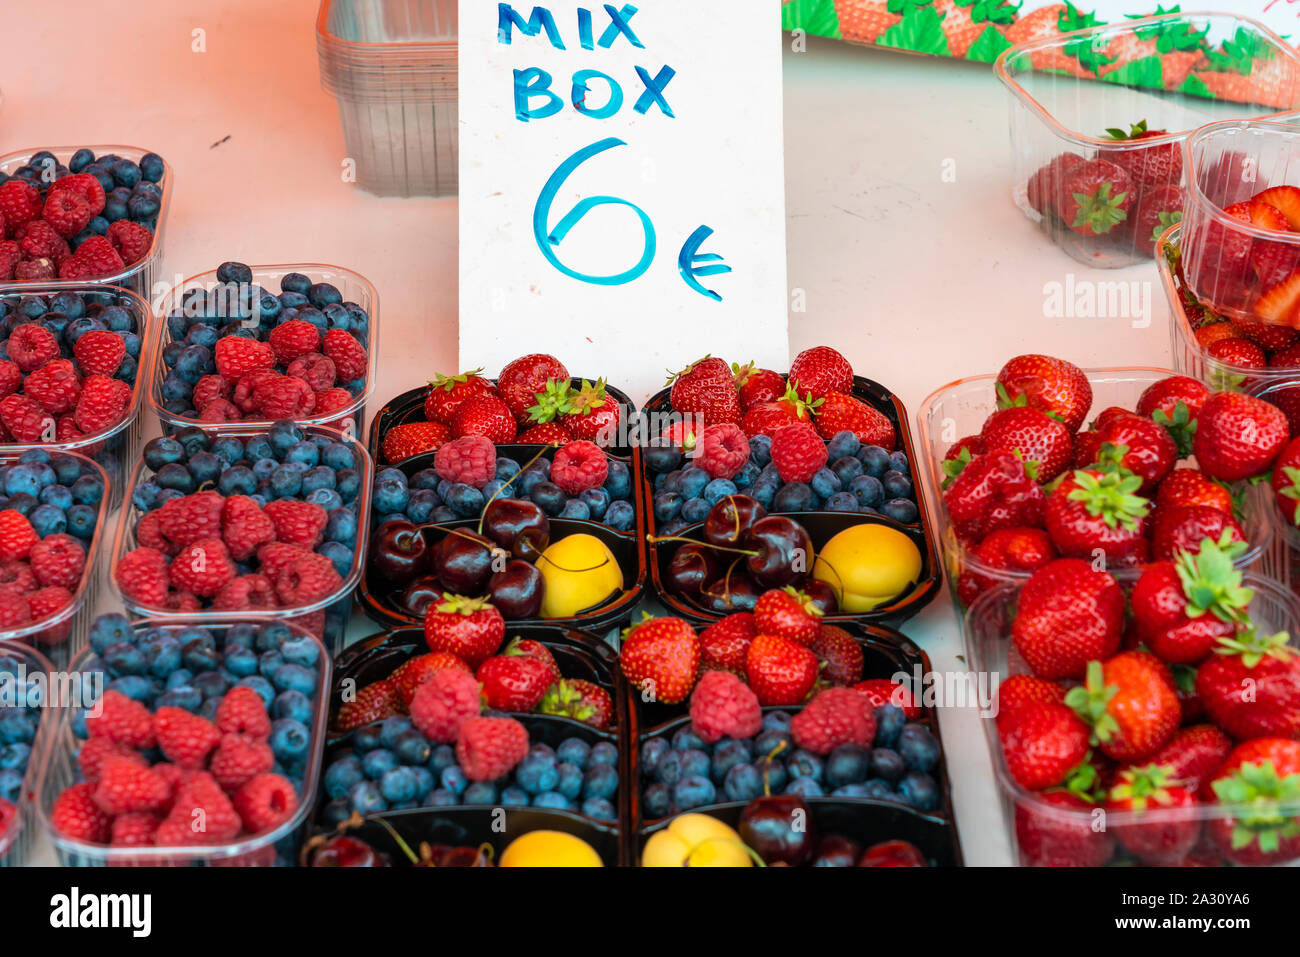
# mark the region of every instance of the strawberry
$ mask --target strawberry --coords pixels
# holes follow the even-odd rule
[[[1296,437],[1285,446],[1275,462],[1272,472],[1271,481],[1275,503],[1285,521],[1292,526],[1300,526],[1300,437]]]
[[[975,547],[963,568],[957,584],[959,601],[969,606],[979,594],[1006,580],[1005,572],[1032,572],[1058,556],[1047,532],[1036,528],[1011,528],[994,531]]]
[[[1245,552],[1248,544],[1244,531],[1234,517],[1218,509],[1207,506],[1174,506],[1157,511],[1151,523],[1151,557],[1156,560],[1173,558],[1180,552],[1199,552],[1206,540],[1230,550],[1235,559]]]
[[[822,624],[815,639],[810,646],[819,663],[819,677],[822,682],[834,686],[853,686],[861,680],[863,668],[863,651],[857,641],[844,629],[834,625]]]
[[[624,631],[620,659],[620,664],[625,677],[640,690],[643,700],[674,704],[686,700],[695,684],[700,665],[700,643],[689,623],[679,618],[671,617],[655,618],[647,615]]]
[[[833,438],[838,432],[847,431],[854,433],[863,444],[876,445],[889,450],[895,448],[897,440],[896,431],[893,424],[886,415],[863,401],[849,394],[837,392],[829,392],[822,396],[814,409],[814,421],[819,434],[826,439]]]
[[[1093,559],[1101,555],[1108,564],[1117,566],[1138,564],[1146,560],[1149,546],[1146,536],[1149,501],[1136,493],[1142,484],[1139,477],[1125,470],[1103,472],[1093,469],[1080,469],[1067,474],[1048,498],[1045,513],[1045,524],[1055,547],[1064,556]]]
[[[1123,593],[1110,575],[1094,569],[1084,560],[1068,558],[1052,561],[1037,570],[1022,589],[1012,630],[1015,647],[1036,675],[1050,679],[1083,678],[1089,661],[1110,657],[1119,647],[1125,605]]]
[[[400,424],[392,427],[384,435],[381,451],[385,461],[391,464],[396,464],[408,458],[438,449],[451,438],[451,430],[441,422],[431,421]]]
[[[1028,354],[1015,357],[1007,361],[997,375],[996,384],[999,409],[1017,405],[1027,405],[1039,409],[1060,419],[1072,433],[1079,430],[1092,404],[1092,390],[1088,379],[1080,368],[1064,360],[1037,354]]]
[[[1184,202],[1182,189],[1177,184],[1166,184],[1140,193],[1133,212],[1131,229],[1135,251],[1151,257],[1155,256],[1157,243],[1168,229],[1181,222]]]
[[[1300,269],[1269,285],[1261,293],[1252,306],[1255,315],[1267,322],[1291,326],[1300,325],[1300,316],[1296,313],[1300,304]]]
[[[482,369],[477,369],[453,376],[436,375],[434,380],[430,382],[423,407],[426,419],[431,422],[438,422],[449,426],[456,410],[463,401],[473,395],[496,395],[496,388],[491,381],[481,376]]]
[[[1182,178],[1182,150],[1180,140],[1169,140],[1161,143],[1101,150],[1100,154],[1126,171],[1135,187],[1144,194],[1162,187],[1178,184]],[[1166,130],[1148,130],[1146,119],[1132,125],[1128,131],[1116,128],[1107,129],[1107,133],[1110,140],[1130,143],[1169,136]]]
[[[1147,758],[1169,740],[1177,729],[1181,718],[1181,710],[1172,678],[1166,666],[1150,653],[1143,651],[1123,651],[1104,662],[1095,660],[1088,662],[1085,685],[1073,688],[1066,694],[1066,702],[1090,725],[1103,753],[1118,761],[1131,762]]]
[[[501,653],[505,655],[515,655],[527,657],[538,660],[545,666],[552,676],[552,680],[559,681],[562,677],[560,669],[552,653],[546,645],[535,639],[526,639],[516,636]]]
[[[812,689],[817,679],[819,662],[811,650],[779,636],[759,633],[751,642],[746,658],[746,674],[750,685],[763,706],[789,706],[801,703]]]
[[[1182,728],[1160,749],[1149,758],[1149,763],[1168,768],[1170,778],[1180,782],[1195,791],[1217,771],[1227,757],[1233,746],[1230,738],[1221,730],[1211,724],[1201,724]]]
[[[537,708],[539,713],[568,717],[601,729],[609,728],[613,720],[613,703],[610,694],[598,685],[584,679],[561,679],[548,688]]]
[[[571,377],[564,365],[556,357],[546,354],[529,354],[513,360],[502,369],[497,381],[497,391],[517,422],[527,421],[529,410],[535,404],[538,394],[545,391],[548,381],[567,383]]]
[[[706,356],[678,372],[670,372],[670,401],[673,411],[684,415],[701,417],[704,426],[722,422],[740,423],[742,417],[739,394],[729,366],[723,359]]]
[[[522,655],[499,655],[489,658],[480,665],[475,675],[481,686],[483,695],[488,707],[506,711],[530,711],[537,706],[553,682],[553,675],[546,665],[538,659]]]
[[[1155,503],[1157,512],[1163,509],[1184,506],[1205,506],[1218,509],[1229,515],[1234,515],[1233,493],[1221,483],[1209,478],[1196,468],[1180,468],[1171,472],[1161,484],[1156,496]]]
[[[603,377],[594,383],[584,380],[576,391],[571,393],[564,412],[559,416],[559,423],[575,439],[594,442],[602,447],[608,447],[616,442],[620,418],[620,407],[618,401],[608,394]]]
[[[1001,681],[998,686],[996,699],[997,711],[995,719],[999,731],[1022,709],[1039,710],[1043,705],[1063,704],[1065,691],[1058,683],[1029,674],[1022,673],[1012,675]]]
[[[1021,707],[999,724],[1000,742],[1008,770],[1014,780],[1027,789],[1036,790],[1059,786],[1083,763],[1089,749],[1089,727],[1064,703],[1044,703]]]
[[[809,421],[816,410],[821,404],[821,400],[814,400],[810,394],[801,399],[792,387],[787,387],[784,393],[775,400],[755,404],[747,408],[740,424],[743,432],[750,437],[758,435],[773,435],[786,425]]]
[[[746,656],[750,644],[757,633],[754,614],[750,612],[737,612],[721,619],[702,631],[699,636],[702,667],[730,671],[738,675],[744,676]]]
[[[1285,633],[1263,636],[1250,627],[1233,637],[1220,639],[1215,651],[1199,668],[1196,677],[1196,691],[1210,718],[1228,733],[1239,739],[1259,737],[1300,737],[1300,655],[1288,645],[1289,636]]]
[[[1041,214],[1047,214],[1055,205],[1055,198],[1059,192],[1064,175],[1075,166],[1084,161],[1077,153],[1067,152],[1057,155],[1033,173],[1026,183],[1026,197],[1031,206]]]
[[[475,395],[467,398],[459,404],[452,418],[451,429],[452,435],[457,438],[469,435],[484,435],[498,445],[513,442],[517,434],[517,423],[505,401],[493,395]]]
[[[753,611],[755,625],[758,633],[778,635],[800,645],[809,646],[817,639],[821,627],[822,611],[809,595],[790,586],[783,589],[770,589],[759,596]]]
[[[854,381],[854,373],[851,365],[843,355],[829,346],[816,346],[800,352],[791,363],[788,380],[799,394],[811,394],[814,399],[820,399],[833,392],[847,394],[852,392]]]
[[[1035,466],[1035,479],[1041,483],[1048,483],[1067,468],[1071,461],[1072,445],[1070,432],[1062,422],[1039,409],[1027,406],[1013,406],[993,412],[983,426],[980,437],[986,449],[1016,452],[1022,460]]]
[[[470,668],[459,656],[446,652],[432,652],[427,654],[417,655],[409,659],[392,672],[388,679],[394,687],[401,707],[408,710],[418,688],[441,671],[449,669],[457,669],[472,673]]]
[[[1285,414],[1275,406],[1258,398],[1239,393],[1219,392],[1208,398],[1199,417],[1193,448],[1199,467],[1209,477],[1229,481],[1252,477],[1267,470],[1282,449],[1290,433]]]
[[[1192,435],[1195,431],[1195,422],[1211,392],[1202,382],[1187,376],[1171,376],[1160,380],[1147,387],[1140,396],[1135,408],[1136,414],[1153,419],[1156,423],[1165,427],[1175,441],[1180,457],[1190,455]]]
[[[1037,527],[1043,524],[1046,500],[1043,490],[1033,479],[1024,462],[1013,453],[1002,450],[995,450],[974,458],[961,470],[943,494],[943,499],[955,532],[960,539],[969,543],[978,542],[999,529],[1017,527]]]
[[[573,436],[567,430],[555,422],[546,422],[531,427],[517,435],[515,442],[522,444],[553,444],[560,447],[572,440]]]
[[[1210,785],[1213,796],[1229,810],[1227,814],[1210,818],[1207,827],[1210,840],[1230,862],[1245,866],[1286,863],[1300,857],[1300,827],[1293,815],[1281,812],[1279,808],[1292,807],[1300,800],[1300,743],[1286,738],[1266,737],[1240,743],[1226,758]]]
[[[1171,768],[1154,763],[1145,766],[1122,770],[1108,793],[1105,806],[1107,811],[1124,815],[1123,823],[1116,823],[1112,829],[1119,844],[1148,866],[1167,866],[1182,861],[1197,843],[1201,832],[1201,820],[1197,813],[1195,790],[1181,782]],[[1145,820],[1148,811],[1162,811],[1155,821]]]
[[[1248,370],[1265,368],[1267,364],[1265,353],[1257,346],[1243,337],[1229,337],[1215,342],[1206,349],[1206,355],[1222,364]]]
[[[1277,210],[1292,230],[1300,230],[1300,188],[1293,186],[1283,185],[1267,189],[1255,195],[1251,201],[1265,203]]]
[[[1235,317],[1231,323],[1240,336],[1247,339],[1266,352],[1284,351],[1295,345],[1300,338],[1300,331],[1288,327],[1262,321],[1254,317]]]
[[[735,363],[731,365],[740,400],[742,410],[747,411],[753,406],[763,403],[773,402],[784,395],[787,390],[786,378],[771,370],[761,369],[752,361],[742,366]]]
[[[500,611],[486,600],[455,595],[444,595],[442,599],[428,608],[424,624],[425,639],[432,652],[448,652],[462,659],[472,668],[476,668],[497,651],[504,637],[505,623]]]
[[[1169,432],[1152,419],[1131,413],[1111,417],[1096,429],[1100,443],[1096,461],[1104,466],[1117,466],[1141,477],[1140,494],[1149,496],[1174,466],[1179,456],[1179,450]]]
[[[399,701],[394,684],[391,680],[384,679],[365,686],[357,690],[354,699],[340,704],[333,723],[334,730],[345,732],[381,720],[399,713]]]
[[[1235,634],[1235,622],[1241,619],[1254,594],[1251,589],[1242,587],[1242,575],[1233,565],[1231,551],[1212,544],[1194,555],[1183,551],[1173,560],[1156,561],[1144,569],[1132,591],[1131,606],[1138,635],[1157,657],[1169,664],[1195,664],[1213,649],[1218,639]]]
[[[1110,860],[1114,852],[1114,838],[1108,830],[1094,828],[1093,803],[1071,791],[1056,790],[1016,801],[1014,820],[1016,838],[1021,864],[1027,866],[1062,867],[1100,867]]]
[[[1085,236],[1104,236],[1126,222],[1136,194],[1130,175],[1125,169],[1105,159],[1092,159],[1075,165],[1064,174],[1056,201],[1057,211],[1070,230]]]
[[[867,697],[873,710],[887,704],[893,705],[900,708],[908,720],[916,720],[924,714],[923,708],[910,688],[887,678],[876,678],[859,681],[851,687],[854,691]]]

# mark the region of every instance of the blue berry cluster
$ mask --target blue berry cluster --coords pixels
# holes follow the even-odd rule
[[[168,340],[161,353],[165,371],[161,389],[162,407],[172,414],[192,418],[198,415],[193,402],[194,385],[205,375],[216,374],[214,352],[217,341],[227,335],[265,341],[275,327],[294,318],[312,324],[322,337],[333,328],[347,331],[368,347],[371,317],[361,305],[344,299],[339,289],[329,282],[316,282],[302,273],[289,273],[282,277],[278,295],[254,283],[251,266],[228,261],[216,270],[219,285],[212,289],[192,288],[183,293],[181,304],[165,320]],[[336,384],[358,397],[365,389],[365,377]]]
[[[66,532],[88,547],[95,535],[100,507],[106,491],[102,477],[82,459],[65,453],[33,449],[22,454],[17,461],[0,467],[0,509],[12,509],[25,515],[40,538]]]
[[[355,811],[365,814],[416,807],[444,807],[464,805],[527,806],[575,811],[601,821],[617,820],[615,804],[619,783],[617,746],[605,740],[590,743],[581,737],[566,738],[555,747],[537,742],[510,774],[495,782],[469,782],[457,761],[454,746],[430,742],[405,716],[395,716],[350,732],[347,749],[328,765],[322,782],[329,801],[323,812],[326,824],[337,824]]]
[[[53,295],[11,295],[0,297],[0,359],[9,359],[8,340],[14,329],[23,324],[34,323],[48,329],[58,341],[62,358],[74,360],[73,349],[82,335],[93,330],[116,332],[124,341],[126,354],[114,378],[133,385],[136,379],[144,329],[134,309],[120,304],[120,295],[107,292],[62,292]]]
[[[41,718],[45,680],[31,664],[12,654],[0,652],[0,681],[8,687],[4,702],[0,707],[0,799],[16,806],[21,802],[24,779],[33,753],[32,748]],[[4,843],[5,829],[0,826],[0,844]],[[4,823],[5,815],[0,813],[0,825]]]
[[[749,801],[764,794],[764,765],[771,794],[796,794],[804,798],[830,796],[895,801],[923,811],[933,811],[940,805],[940,787],[932,774],[940,760],[939,744],[924,723],[907,721],[901,708],[888,703],[876,709],[877,730],[872,749],[842,744],[825,757],[794,746],[790,732],[791,714],[779,710],[765,713],[762,730],[751,739],[724,738],[710,747],[686,724],[672,733],[649,738],[641,745],[640,762],[643,779],[643,816],[649,821],[718,802]],[[768,762],[766,757],[782,746]]]
[[[51,182],[71,174],[83,173],[93,175],[105,190],[106,202],[104,210],[89,223],[85,230],[70,239],[69,244],[74,251],[86,238],[95,235],[106,235],[109,225],[120,220],[131,220],[155,232],[163,196],[164,161],[157,153],[147,153],[137,161],[111,153],[98,156],[87,147],[76,151],[65,166],[49,149],[33,153],[28,162],[9,174],[0,171],[0,184],[11,178],[25,179],[44,193]]]
[[[440,477],[433,468],[420,469],[408,477],[400,468],[387,468],[376,474],[372,513],[377,525],[394,519],[406,519],[418,523],[438,523],[479,516],[487,501],[494,496],[529,499],[553,518],[597,521],[622,532],[635,528],[635,509],[631,502],[632,486],[629,468],[623,460],[609,458],[607,479],[601,488],[589,489],[572,498],[549,480],[551,461],[543,456],[524,469],[515,458],[498,456],[496,476],[479,489],[464,483],[453,483]]]
[[[653,482],[652,506],[659,534],[676,534],[691,525],[703,521],[714,504],[726,496],[740,493],[753,497],[771,512],[785,513],[821,510],[879,514],[908,525],[918,522],[918,512],[908,459],[903,451],[890,452],[876,445],[863,445],[854,433],[842,430],[828,442],[828,464],[815,474],[810,482],[783,482],[771,458],[771,438],[762,434],[749,439],[750,459],[732,479],[711,479],[707,473],[691,464],[679,447],[652,447],[644,450],[644,460]]]
[[[131,491],[133,504],[144,513],[161,507],[168,500],[212,488],[224,496],[247,495],[262,505],[273,499],[292,498],[317,504],[328,512],[325,540],[316,550],[330,558],[341,576],[349,575],[357,545],[359,497],[365,469],[358,447],[321,433],[309,434],[290,420],[272,423],[264,433],[250,435],[218,434],[196,427],[181,429],[173,436],[157,437],[145,445],[142,459],[153,475],[137,483]]]

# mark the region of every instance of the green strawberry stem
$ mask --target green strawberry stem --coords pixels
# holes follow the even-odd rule
[[[1120,773],[1119,782],[1109,791],[1112,800],[1128,800],[1134,810],[1140,811],[1145,810],[1149,802],[1167,806],[1172,802],[1172,797],[1167,788],[1174,783],[1172,775],[1174,769],[1168,765],[1149,765],[1126,769]]]
[[[1289,634],[1285,631],[1266,636],[1260,636],[1252,624],[1245,630],[1230,638],[1224,637],[1220,638],[1215,649],[1216,653],[1224,656],[1237,655],[1241,657],[1242,663],[1246,668],[1254,668],[1266,655],[1286,662],[1294,652],[1289,646]]]
[[[456,385],[465,383],[472,377],[480,375],[484,371],[482,367],[452,376],[445,376],[441,374],[436,374],[435,379],[429,382],[430,389],[442,389],[448,392],[453,391]]]
[[[1231,839],[1232,847],[1239,850],[1257,841],[1260,850],[1267,853],[1277,852],[1282,838],[1292,838],[1300,834],[1300,825],[1295,816],[1295,806],[1300,800],[1300,773],[1280,777],[1272,760],[1245,765],[1232,775],[1211,783],[1214,793],[1221,803],[1232,806],[1236,820]]]
[[[1127,212],[1121,208],[1127,197],[1127,191],[1111,196],[1112,184],[1104,181],[1094,194],[1074,193],[1073,197],[1078,207],[1072,227],[1087,226],[1093,234],[1104,235],[1127,219]]]
[[[1068,493],[1068,500],[1081,502],[1090,516],[1101,518],[1109,528],[1137,529],[1140,519],[1148,515],[1149,503],[1147,499],[1134,493],[1141,487],[1141,479],[1136,475],[1122,468],[1098,476],[1084,470],[1076,470],[1073,474],[1077,487]]]
[[[1065,701],[1081,718],[1092,727],[1095,739],[1102,742],[1109,741],[1112,735],[1118,732],[1119,728],[1115,719],[1107,710],[1109,702],[1119,692],[1116,686],[1104,684],[1101,661],[1093,660],[1087,664],[1085,685],[1069,689]]]
[[[538,403],[527,410],[529,420],[539,424],[554,421],[558,416],[572,412],[572,404],[575,394],[571,384],[567,379],[561,382],[554,379],[547,378],[543,391],[533,394]]]
[[[1172,416],[1161,409],[1155,410],[1152,415],[1153,421],[1165,428],[1175,443],[1180,459],[1192,454],[1194,437],[1197,430],[1197,419],[1193,418],[1185,402],[1178,400]]]
[[[1194,554],[1182,550],[1176,555],[1174,562],[1188,605],[1184,613],[1190,618],[1199,618],[1208,611],[1224,622],[1240,622],[1246,620],[1246,611],[1254,595],[1253,589],[1242,586],[1242,575],[1233,562],[1242,549],[1234,547],[1245,544],[1224,541],[1230,533],[1227,529],[1218,544],[1208,538],[1202,540],[1200,551]]]

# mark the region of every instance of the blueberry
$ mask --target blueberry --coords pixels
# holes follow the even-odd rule
[[[185,496],[197,490],[192,476],[186,467],[178,463],[171,463],[163,466],[157,471],[154,477],[154,482],[162,489],[173,490]]]
[[[613,500],[627,500],[631,493],[631,476],[627,465],[623,462],[611,459],[608,463],[608,469],[606,479],[603,486]]]
[[[913,524],[917,522],[919,513],[917,507],[912,501],[902,498],[895,498],[885,501],[880,507],[879,512],[887,517],[904,524]]]
[[[722,785],[726,801],[749,801],[763,794],[763,777],[758,768],[751,764],[740,764],[734,766],[727,772]]]
[[[281,465],[276,467],[269,477],[269,490],[275,498],[294,498],[300,495],[302,491],[302,471],[286,465]]]
[[[829,468],[839,480],[842,488],[850,489],[851,483],[857,478],[864,474],[862,463],[856,458],[852,456],[845,456],[832,461]]]
[[[557,781],[554,790],[570,800],[576,800],[582,792],[584,780],[584,773],[579,766],[567,761],[559,763],[556,767],[557,771]]]
[[[442,744],[433,748],[427,767],[436,775],[440,775],[446,769],[456,764],[455,750],[451,745]]]
[[[550,516],[554,517],[559,515],[563,510],[567,497],[559,487],[549,481],[541,481],[534,486],[530,497],[534,503]]]
[[[901,779],[907,771],[903,758],[894,749],[878,747],[871,752],[870,761],[870,776],[874,778],[882,778],[892,783]]]
[[[284,275],[279,282],[282,292],[296,293],[305,296],[312,287],[312,280],[304,274],[293,272]]]
[[[939,760],[939,743],[925,726],[917,723],[907,723],[903,728],[898,738],[897,749],[909,770],[928,772],[935,768]]]
[[[885,472],[881,480],[885,494],[890,498],[910,498],[913,494],[913,487],[910,479],[903,473],[890,469]]]
[[[653,776],[658,763],[670,749],[668,741],[661,737],[648,739],[641,747],[640,754],[640,766],[642,774],[648,777]]]
[[[383,748],[379,748],[370,751],[362,756],[362,769],[367,779],[378,780],[388,771],[401,765],[393,751]]]
[[[66,513],[56,505],[42,504],[32,511],[29,521],[37,535],[41,538],[54,534],[66,532],[68,523]]]
[[[776,484],[765,482],[761,480],[756,482],[748,491],[748,494],[761,504],[766,509],[771,510],[778,486]]]
[[[899,706],[888,703],[878,707],[873,711],[876,722],[876,732],[874,742],[875,747],[893,748],[897,745],[901,731],[906,723],[906,717],[904,711]]]
[[[456,483],[451,486],[446,497],[446,505],[460,518],[470,518],[479,515],[485,504],[484,496],[481,491],[467,484],[461,483]]]
[[[351,446],[338,442],[331,442],[322,449],[320,455],[321,463],[337,471],[348,470],[355,470],[357,466],[357,460],[355,451]]]
[[[68,167],[72,173],[81,173],[95,158],[93,151],[85,148],[81,148],[76,151],[69,160]]]
[[[848,784],[864,782],[868,775],[871,754],[864,748],[851,744],[843,744],[835,747],[825,761],[825,778],[827,785],[833,788]]]
[[[792,482],[787,484],[773,495],[772,509],[777,512],[784,512],[807,511],[816,507],[816,496],[810,485],[800,482]]]
[[[276,718],[291,718],[306,725],[311,723],[313,716],[313,706],[310,698],[301,692],[293,690],[288,690],[277,695],[271,709],[271,717]]]
[[[656,522],[667,522],[675,520],[679,517],[682,509],[683,499],[680,493],[672,491],[658,491],[653,498],[653,509]]]
[[[418,795],[419,781],[413,769],[408,767],[398,767],[385,772],[380,780],[379,787],[383,798],[391,804],[415,800]]]
[[[881,504],[884,496],[882,483],[874,476],[863,474],[851,480],[848,490],[855,496],[859,505],[873,508]]]
[[[578,499],[569,499],[565,504],[560,514],[560,518],[575,520],[591,520],[591,513],[586,503]]]
[[[528,793],[535,795],[554,790],[559,782],[559,770],[553,757],[537,756],[529,754],[515,769],[515,783]]]
[[[824,762],[821,757],[805,749],[798,749],[790,757],[787,767],[792,777],[808,777],[820,782],[824,774]]]
[[[96,653],[102,656],[111,645],[118,643],[131,643],[134,639],[135,633],[125,615],[115,613],[99,615],[90,625],[89,634],[89,641],[92,648]]]
[[[760,467],[751,461],[747,461],[738,473],[732,477],[732,481],[737,487],[741,491],[751,488],[761,473]]]
[[[283,457],[292,446],[304,440],[305,435],[299,427],[291,421],[281,420],[273,423],[269,426],[266,437],[271,447],[278,456]]]
[[[737,494],[738,490],[734,482],[728,479],[717,478],[711,481],[706,485],[702,493],[702,498],[711,504],[715,504],[722,499],[728,496]]]
[[[306,757],[311,743],[311,734],[307,727],[295,719],[283,718],[273,722],[269,742],[273,755],[282,763],[288,765],[296,765]]]
[[[504,806],[528,806],[530,803],[530,797],[528,793],[521,788],[516,786],[509,786],[501,790],[500,797],[500,803]]]
[[[353,550],[347,546],[336,542],[329,541],[322,544],[317,550],[319,554],[330,559],[340,577],[346,577],[351,571],[355,558]]]
[[[150,674],[158,678],[165,678],[182,666],[182,651],[180,643],[172,635],[164,635],[148,649],[145,655],[147,668]]]
[[[770,463],[771,441],[770,435],[758,435],[749,439],[750,460],[761,468]]]
[[[679,810],[683,811],[713,803],[716,799],[716,790],[713,782],[703,775],[691,775],[683,778],[674,785],[672,791],[673,803]]]
[[[611,766],[607,764],[594,764],[585,772],[582,793],[584,798],[611,798],[617,791],[619,781],[617,771]]]
[[[830,468],[824,467],[815,473],[809,483],[812,490],[819,498],[826,499],[839,492],[842,486],[838,477]]]
[[[642,805],[644,816],[649,819],[655,819],[665,817],[672,813],[672,793],[668,785],[661,783],[656,783],[651,785],[642,793]]]
[[[681,449],[675,446],[651,446],[643,449],[643,459],[645,466],[653,472],[666,473],[680,467],[683,457]],[[610,494],[614,494],[612,488]]]
[[[257,673],[258,658],[254,652],[247,648],[234,647],[227,650],[223,661],[225,668],[238,678],[246,677]]]
[[[143,652],[135,646],[124,642],[117,642],[108,646],[101,654],[105,664],[112,676],[117,677],[127,675],[142,675],[147,672],[148,666]]]
[[[611,499],[609,492],[603,488],[585,489],[580,493],[578,501],[585,506],[591,519],[599,521],[603,517]]]
[[[905,453],[900,450],[890,453],[890,468],[900,473],[905,476],[910,476],[910,464]]]
[[[306,293],[310,302],[320,310],[333,303],[343,303],[341,292],[334,285],[324,282],[319,282],[310,286]]]
[[[824,790],[819,782],[809,777],[796,777],[787,784],[782,793],[792,795],[797,795],[803,798],[824,796]]]
[[[710,775],[715,782],[721,783],[731,769],[735,766],[748,763],[752,757],[750,746],[746,741],[728,738],[723,738],[715,747],[711,758]]]
[[[610,504],[605,514],[605,523],[614,529],[626,531],[635,527],[636,521],[636,515],[634,507],[627,500],[617,500]]]
[[[591,748],[586,741],[576,737],[570,737],[561,742],[555,751],[555,756],[558,761],[571,763],[579,768],[583,768],[588,764]]]
[[[890,470],[891,466],[889,454],[885,449],[874,445],[868,445],[859,449],[857,456],[864,468],[865,473],[877,478],[883,478],[886,471]]]
[[[830,496],[825,502],[823,507],[829,511],[852,512],[858,512],[861,508],[855,495],[848,491],[842,491]]]
[[[257,477],[250,468],[244,465],[234,465],[222,472],[217,480],[217,489],[223,496],[228,497],[236,495],[251,495],[256,491],[258,484]]]
[[[753,740],[753,755],[759,759],[774,752],[778,755],[787,755],[793,751],[792,737],[788,729],[773,727],[762,730]]]
[[[358,782],[348,793],[348,800],[352,809],[364,815],[379,812],[387,809],[387,803],[383,797],[378,784],[371,780]]]
[[[899,783],[897,787],[899,797],[909,805],[923,811],[931,811],[939,808],[940,798],[938,784],[930,774],[918,771],[914,771],[907,774]]]
[[[764,713],[762,721],[762,726],[764,730],[775,730],[789,732],[791,726],[792,716],[787,712],[783,710],[777,710]]]
[[[612,803],[606,799],[593,797],[583,801],[580,810],[585,815],[601,821],[616,821],[617,813]]]
[[[563,795],[555,791],[549,791],[537,795],[533,801],[533,807],[547,808],[561,810],[573,810],[573,801]]]
[[[856,455],[861,447],[861,442],[854,432],[847,430],[843,430],[834,434],[827,444],[828,457],[833,460],[845,457],[852,457]]]
[[[147,182],[160,183],[165,173],[165,162],[157,153],[150,152],[143,155],[139,164],[142,178]]]
[[[329,511],[327,515],[327,521],[324,534],[328,541],[335,542],[351,547],[355,547],[357,539],[357,518],[355,512],[346,508],[337,508]]]
[[[711,504],[703,498],[692,498],[683,503],[680,515],[681,521],[690,524],[703,522],[711,510]]]
[[[423,805],[427,807],[448,807],[457,805],[459,802],[457,795],[452,791],[445,788],[438,788],[429,792],[423,801]]]

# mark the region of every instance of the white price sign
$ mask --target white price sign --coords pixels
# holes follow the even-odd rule
[[[538,5],[459,0],[460,160],[460,366],[493,372],[524,352],[552,352],[577,376],[602,376],[640,401],[664,385],[666,373],[708,353],[781,370],[788,365],[779,0],[726,4],[684,0],[649,0],[634,4]]]

